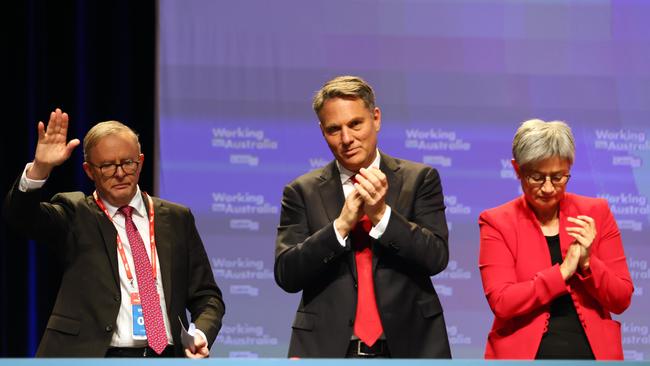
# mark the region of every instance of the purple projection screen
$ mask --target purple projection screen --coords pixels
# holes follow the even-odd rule
[[[300,297],[280,290],[273,280],[274,244],[283,186],[300,175],[333,159],[320,133],[311,105],[312,94],[327,80],[339,74],[359,74],[374,86],[383,117],[378,146],[391,155],[429,164],[439,170],[443,184],[450,237],[451,258],[447,270],[432,279],[443,304],[454,358],[481,358],[493,316],[483,294],[477,263],[479,240],[477,217],[481,211],[508,201],[522,193],[510,165],[512,136],[520,122],[532,118],[565,120],[572,126],[578,147],[568,191],[607,199],[619,225],[635,289],[631,307],[619,317],[626,360],[650,359],[649,302],[644,293],[650,278],[650,202],[650,3],[643,1],[505,1],[333,0],[324,2],[247,0],[237,1],[159,0],[159,98],[158,195],[191,207],[227,305],[225,323],[211,354],[222,357],[286,357],[292,320]]]

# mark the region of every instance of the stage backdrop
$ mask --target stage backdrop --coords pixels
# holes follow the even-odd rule
[[[644,293],[649,284],[650,184],[650,3],[644,1],[447,1],[391,0],[269,1],[159,0],[159,134],[157,195],[191,206],[228,308],[213,354],[228,357],[285,357],[292,320],[300,297],[279,290],[273,279],[274,244],[283,186],[296,177],[332,160],[311,108],[311,96],[327,80],[339,74],[361,75],[374,86],[383,117],[379,148],[392,155],[429,164],[441,173],[447,209],[451,257],[447,270],[432,278],[443,304],[454,357],[481,358],[492,317],[483,293],[477,263],[479,240],[477,218],[480,212],[516,197],[521,191],[510,164],[512,137],[519,123],[526,119],[565,120],[572,126],[577,142],[577,154],[568,191],[607,199],[620,227],[635,288],[632,306],[620,317],[626,359],[650,359],[649,302]]]

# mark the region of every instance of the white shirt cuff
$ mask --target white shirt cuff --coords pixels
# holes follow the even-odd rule
[[[391,208],[387,204],[386,210],[380,221],[379,221],[377,225],[372,227],[368,235],[377,240],[383,235],[385,231],[389,221],[391,213]],[[333,225],[336,237],[340,245],[344,247],[346,246],[347,237],[343,238],[338,231],[333,222]]]
[[[200,335],[205,341],[207,346],[208,343],[206,335],[205,336],[204,332],[197,328],[194,329],[194,333],[196,336],[196,334]]]
[[[44,185],[47,179],[41,180],[37,180],[31,179],[26,177],[26,171],[31,167],[33,163],[31,162],[26,164],[25,169],[24,169],[19,182],[18,189],[22,192],[26,192],[34,190],[39,189]]]
[[[385,231],[389,221],[391,213],[391,209],[390,206],[386,205],[386,210],[380,221],[379,221],[377,225],[372,227],[368,235],[377,240],[383,235]]]
[[[339,243],[342,247],[344,247],[346,246],[346,242],[347,236],[344,238],[342,237],[336,228],[336,225],[334,224],[336,220],[332,223],[335,233],[336,237]]]

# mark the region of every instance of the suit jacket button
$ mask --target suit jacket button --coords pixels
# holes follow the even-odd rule
[[[120,302],[120,297],[119,295],[115,295],[114,297],[114,301],[116,302]]]
[[[107,332],[111,332],[113,329],[112,325],[108,325],[105,327],[105,331]]]
[[[354,320],[353,319],[349,319],[348,325],[351,326],[355,325],[354,324]]]

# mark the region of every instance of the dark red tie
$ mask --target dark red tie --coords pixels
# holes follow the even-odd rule
[[[358,281],[358,294],[356,314],[354,325],[354,334],[367,345],[372,346],[381,335],[383,333],[383,329],[376,302],[372,269],[372,257],[371,242],[369,234],[372,224],[367,215],[364,215],[350,233],[353,247],[355,251],[355,258]],[[356,181],[353,177],[351,182],[356,183]]]
[[[125,227],[133,258],[142,308],[147,339],[149,345],[156,353],[161,354],[167,346],[167,338],[161,308],[160,301],[152,271],[152,267],[141,236],[138,231],[132,219],[133,207],[127,206],[123,206],[119,210],[125,217]]]

